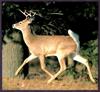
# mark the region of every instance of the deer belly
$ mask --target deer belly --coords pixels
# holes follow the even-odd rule
[[[37,46],[33,48],[32,47],[29,51],[31,52],[29,53],[32,53],[37,56],[41,55],[48,56],[54,56],[56,53],[56,48],[51,46],[52,47],[45,46],[43,47]]]

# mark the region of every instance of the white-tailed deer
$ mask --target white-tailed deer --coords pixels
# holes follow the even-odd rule
[[[66,65],[64,59],[66,57],[69,55],[71,55],[73,60],[75,60],[83,64],[87,67],[88,73],[91,80],[91,81],[95,83],[95,80],[94,80],[92,75],[90,69],[87,59],[83,58],[79,53],[80,46],[79,39],[78,35],[73,32],[69,29],[68,32],[69,36],[33,36],[33,33],[32,35],[31,30],[29,24],[33,21],[34,17],[37,14],[33,12],[32,12],[33,14],[32,15],[27,13],[28,12],[23,12],[20,10],[26,17],[27,18],[15,24],[13,24],[13,28],[17,29],[21,31],[25,42],[28,47],[31,54],[28,58],[26,58],[24,62],[22,64],[18,69],[15,74],[16,75],[17,75],[24,65],[33,59],[35,59],[37,57],[39,58],[41,67],[44,72],[48,74],[51,78],[48,81],[48,83],[52,82],[58,75],[66,69]],[[53,75],[48,71],[47,71],[45,67],[46,67],[46,66],[44,61],[46,56],[56,56],[58,59],[60,66],[60,70],[54,75]]]

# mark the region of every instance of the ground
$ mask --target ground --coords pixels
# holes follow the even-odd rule
[[[66,78],[65,80],[57,81],[59,80],[54,80],[52,83],[48,84],[47,83],[47,79],[41,79],[39,78],[31,80],[25,79],[26,80],[18,79],[11,79],[5,78],[7,79],[3,79],[3,89],[6,90],[96,90],[98,89],[97,84],[94,84],[90,82],[85,82],[78,80],[71,80],[68,78]]]
[[[29,78],[28,76],[26,79],[22,79],[17,77],[13,78],[3,78],[2,81],[2,88],[5,90],[98,90],[98,84],[96,83],[92,83],[90,80],[86,81],[86,80],[81,78],[75,79],[72,78],[66,75],[65,77],[65,75],[53,81],[52,83],[48,84],[47,85],[47,81],[51,78],[50,77],[46,75],[46,74],[42,72],[34,73],[34,71],[32,71]],[[44,75],[46,76],[41,76]]]

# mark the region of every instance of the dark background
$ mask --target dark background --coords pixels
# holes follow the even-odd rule
[[[36,10],[42,14],[44,16],[41,18],[37,16],[36,15],[36,20],[34,22],[35,25],[40,27],[40,30],[36,30],[35,33],[41,35],[41,34],[50,35],[54,35],[52,34],[59,35],[66,35],[68,29],[72,29],[75,32],[79,34],[81,40],[79,41],[85,41],[85,42],[91,39],[95,39],[97,37],[98,23],[98,3],[94,2],[19,2],[6,2],[8,3],[3,3],[2,19],[5,19],[3,20],[2,21],[3,24],[2,29],[4,30],[8,28],[10,28],[12,31],[12,24],[21,20],[24,19],[24,16],[17,10],[20,9],[24,11],[26,8],[26,10],[30,10],[30,9],[34,11],[35,10]],[[48,14],[51,13],[58,13],[60,12],[64,14],[62,15],[58,15]],[[50,22],[52,25],[51,27],[49,24]],[[46,31],[46,32],[44,31],[45,29]],[[94,33],[95,35],[92,34]]]

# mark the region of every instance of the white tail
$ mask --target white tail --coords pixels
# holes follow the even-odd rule
[[[78,34],[77,34],[73,32],[72,32],[69,28],[68,33],[70,36],[71,37],[72,37],[75,42],[77,46],[76,53],[78,54],[80,50],[80,43]]]
[[[32,12],[34,13],[32,17],[31,14],[29,14],[25,12],[25,13],[21,11],[26,17],[26,19],[22,21],[15,24],[13,24],[13,28],[17,29],[21,31],[25,42],[28,47],[30,52],[31,52],[31,55],[26,59],[25,60],[23,63],[18,69],[15,74],[16,75],[17,75],[24,65],[33,59],[35,59],[37,56],[40,60],[40,63],[42,70],[48,74],[51,78],[48,80],[48,84],[49,83],[55,79],[58,75],[66,69],[66,66],[64,58],[68,56],[68,55],[72,55],[73,60],[75,60],[79,62],[84,64],[87,68],[89,75],[90,78],[92,82],[96,82],[95,81],[92,76],[87,60],[80,56],[79,53],[80,46],[79,43],[79,39],[78,35],[77,35],[73,32],[70,30],[68,30],[69,36],[33,36],[30,29],[29,23],[31,23],[36,13]],[[60,70],[54,75],[53,75],[48,71],[47,71],[45,67],[46,67],[45,63],[44,61],[46,56],[57,56],[60,66]]]

